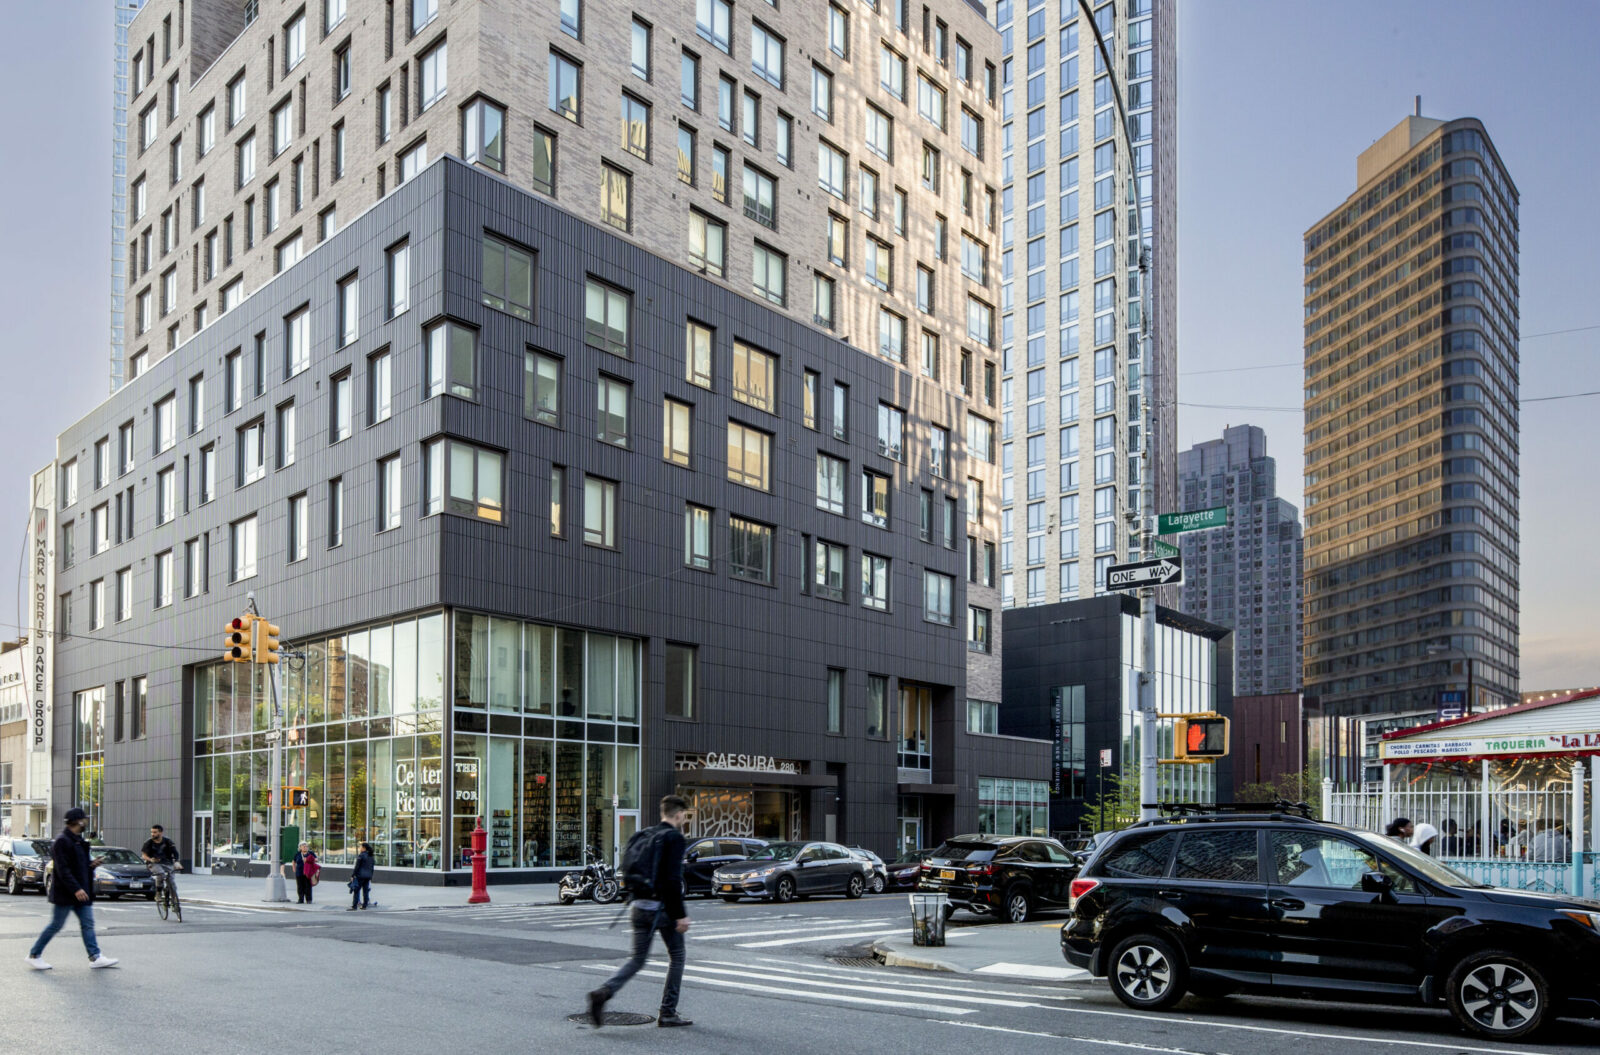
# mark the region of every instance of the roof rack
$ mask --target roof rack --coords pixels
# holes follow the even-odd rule
[[[1280,798],[1272,803],[1163,803],[1158,806],[1164,817],[1137,822],[1129,827],[1141,827],[1177,821],[1192,822],[1216,822],[1234,820],[1320,821],[1312,815],[1311,807],[1305,802],[1292,803]]]

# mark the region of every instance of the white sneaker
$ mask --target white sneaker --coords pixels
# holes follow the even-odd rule
[[[44,961],[39,957],[28,957],[25,961],[30,968],[39,971],[52,970],[52,965]]]
[[[109,968],[114,967],[120,962],[116,959],[107,957],[102,954],[90,962],[89,966],[94,969]]]

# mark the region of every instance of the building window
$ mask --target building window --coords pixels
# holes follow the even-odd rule
[[[169,467],[158,472],[156,479],[157,501],[157,524],[164,524],[174,520],[176,513],[176,477],[174,468]]]
[[[308,499],[304,493],[289,498],[287,521],[288,521],[288,536],[287,559],[289,563],[304,560],[308,554]]]
[[[253,132],[239,141],[236,147],[236,160],[237,186],[242,188],[254,180],[256,172],[256,151],[255,136]]]
[[[740,341],[735,341],[732,362],[732,393],[734,398],[753,407],[776,414],[776,385],[777,357]]]
[[[236,582],[256,576],[257,563],[257,517],[253,515],[233,522],[230,526],[230,554],[231,582]]]
[[[666,677],[664,709],[666,716],[687,719],[696,718],[696,649],[689,645],[675,644],[668,642],[665,647]]]
[[[931,571],[925,570],[924,574],[925,596],[924,620],[947,625],[953,625],[952,602],[954,591],[954,579],[950,576]]]
[[[391,356],[388,351],[381,351],[368,359],[368,390],[369,426],[389,419],[392,412],[392,365]]]
[[[330,380],[330,443],[336,443],[348,438],[352,434],[353,422],[352,379],[348,370]]]
[[[610,548],[616,548],[616,494],[617,486],[615,482],[591,476],[585,476],[584,539],[586,544]]]
[[[969,455],[978,461],[992,463],[994,459],[993,432],[993,423],[987,419],[969,412],[967,416],[967,443]]]
[[[680,181],[691,186],[695,184],[697,168],[697,143],[695,130],[686,125],[680,125],[678,129],[677,150],[677,174]]]
[[[867,676],[866,725],[866,736],[882,739],[888,735],[887,717],[888,677],[870,674]]]
[[[277,158],[292,144],[294,123],[292,102],[287,100],[271,111],[272,135],[272,157]]]
[[[817,464],[817,507],[839,515],[845,515],[846,493],[845,481],[847,468],[846,462],[831,455],[819,452]]]
[[[825,122],[832,123],[833,97],[833,79],[831,74],[819,66],[812,66],[811,105],[813,112]]]
[[[815,371],[807,369],[803,373],[802,396],[802,409],[803,423],[805,427],[814,431],[818,429],[818,407],[820,380],[820,375]]]
[[[848,386],[841,382],[836,381],[833,386],[832,409],[832,435],[835,439],[842,440],[847,439],[848,423]]]
[[[528,351],[525,355],[524,386],[524,417],[552,426],[561,427],[561,413],[562,362],[559,358],[540,352]]]
[[[732,5],[730,0],[696,0],[696,28],[699,34],[721,50],[731,54],[730,34]]]
[[[581,123],[581,66],[557,52],[552,52],[549,59],[549,109],[575,123]]]
[[[637,78],[648,81],[651,75],[651,26],[634,17],[631,26],[631,47],[630,51],[631,71]]]
[[[409,273],[409,243],[402,242],[387,250],[386,259],[387,315],[391,318],[407,310],[409,306],[410,280]]]
[[[446,320],[435,324],[426,330],[427,358],[427,385],[424,399],[446,394],[470,400],[477,398],[476,368],[477,352],[477,331],[452,320]]]
[[[818,151],[818,180],[820,188],[829,194],[841,200],[846,200],[846,181],[847,159],[846,155],[826,142],[819,142]]]
[[[212,501],[216,495],[216,447],[207,445],[200,451],[200,493],[199,500],[202,505]]]
[[[699,86],[700,64],[698,56],[691,52],[684,51],[681,58],[680,69],[680,100],[685,107],[695,111],[699,110],[700,101]]]
[[[601,163],[601,218],[604,223],[624,232],[631,230],[631,174],[605,163]]]
[[[533,168],[531,180],[533,189],[550,196],[554,196],[556,192],[556,136],[536,126],[532,140],[532,158]]]
[[[770,490],[771,450],[772,435],[730,420],[728,427],[727,466],[728,480],[764,491]]]
[[[530,252],[486,234],[483,241],[483,256],[482,303],[526,320],[533,318],[533,287],[534,257]]]
[[[784,40],[759,23],[752,21],[751,52],[752,71],[757,75],[779,89],[783,89]]]
[[[690,265],[713,277],[720,278],[725,277],[727,228],[725,224],[711,219],[697,210],[690,209],[688,259]]]
[[[504,172],[505,145],[504,140],[505,112],[502,107],[481,98],[474,101],[462,110],[463,159],[469,162],[476,162],[496,172]]]
[[[861,564],[862,581],[861,586],[863,607],[884,611],[888,611],[889,601],[889,558],[863,552]]]
[[[720,145],[714,145],[712,153],[712,197],[718,202],[727,203],[731,163],[731,152]]]
[[[277,408],[276,421],[276,434],[277,440],[275,468],[282,469],[294,463],[295,457],[296,435],[296,416],[294,403],[290,402]]]
[[[503,481],[504,477],[504,454],[445,437],[424,444],[424,516],[442,512],[499,523],[504,519]]]
[[[752,219],[768,228],[776,228],[776,184],[775,179],[746,163],[743,170],[744,194],[743,212],[745,216]]]
[[[944,91],[940,88],[926,75],[918,72],[918,114],[941,130],[945,129],[945,107],[946,99]]]
[[[208,567],[207,569],[208,553],[207,538],[203,536],[186,541],[184,547],[185,573],[185,598],[197,597],[207,591]]]
[[[600,374],[597,387],[597,439],[625,448],[629,446],[629,410],[630,386],[627,382]]]
[[[420,57],[418,81],[419,93],[418,105],[419,113],[425,111],[445,95],[447,88],[447,42],[441,42]]]
[[[813,273],[814,323],[832,330],[835,323],[835,279],[817,272]]]
[[[284,68],[286,73],[295,69],[304,58],[306,53],[305,30],[305,20],[303,12],[285,26],[284,35]]]
[[[884,528],[889,527],[890,503],[890,488],[891,482],[888,476],[869,470],[864,470],[862,478],[862,521],[877,527]]]
[[[265,423],[258,420],[237,430],[236,437],[238,453],[237,486],[242,486],[262,478],[265,473]]]
[[[382,532],[400,527],[402,515],[402,464],[400,455],[396,454],[379,461],[377,467],[377,531]]]
[[[730,539],[729,562],[731,574],[735,577],[768,584],[772,583],[772,551],[774,532],[772,527],[737,517],[730,517]]]
[[[986,653],[991,652],[990,629],[991,613],[989,609],[969,605],[969,627],[968,648],[972,651]]]
[[[712,511],[704,507],[690,504],[685,506],[685,545],[684,558],[686,566],[702,570],[712,570],[711,540],[712,520]]]
[[[94,630],[102,628],[105,624],[105,583],[102,579],[91,582],[89,589],[90,596],[89,613],[89,629]]]
[[[780,307],[786,305],[786,256],[758,242],[754,245],[753,258],[753,292]]]
[[[827,733],[842,733],[844,694],[844,670],[830,668],[827,672]]]
[[[870,151],[886,160],[892,160],[893,124],[892,119],[886,114],[868,103],[865,112],[866,142]]]
[[[424,139],[405,151],[399,156],[397,170],[396,186],[416,177],[426,166],[428,162],[428,153],[427,144]]]
[[[350,45],[346,45],[335,50],[333,75],[334,97],[336,102],[348,96],[351,89],[351,58]]]
[[[645,161],[649,161],[649,150],[650,108],[648,104],[627,93],[623,93],[621,100],[622,150]]]
[[[585,344],[592,348],[625,358],[630,356],[629,333],[630,295],[592,279],[588,279],[585,288]]]
[[[582,0],[560,0],[560,27],[563,32],[577,39],[581,39],[582,9]]]
[[[563,513],[564,505],[565,471],[563,467],[552,465],[551,470],[550,501],[550,534],[554,537],[562,537],[566,534]]]
[[[663,456],[666,461],[687,467],[690,463],[692,423],[692,408],[687,404],[666,398],[663,402],[664,416],[664,431]]]
[[[355,342],[359,334],[359,285],[358,276],[352,274],[337,284],[337,320],[340,348]]]
[[[904,411],[881,402],[878,409],[878,450],[879,454],[896,461],[905,461],[904,445],[905,419]]]

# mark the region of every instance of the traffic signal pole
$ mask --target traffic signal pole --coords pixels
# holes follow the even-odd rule
[[[267,668],[271,699],[268,738],[269,749],[268,832],[267,858],[269,866],[265,902],[287,902],[285,878],[282,873],[279,846],[282,822],[284,725],[278,685],[276,628],[259,615],[252,590],[248,595],[249,611],[254,623],[251,636],[252,653],[250,657],[253,683],[254,673],[263,663]]]

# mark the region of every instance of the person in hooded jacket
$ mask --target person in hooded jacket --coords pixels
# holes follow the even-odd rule
[[[28,954],[26,961],[29,967],[38,971],[50,970],[53,966],[42,960],[42,953],[49,942],[63,927],[69,913],[77,915],[82,939],[92,968],[112,968],[120,961],[103,955],[97,943],[92,908],[94,887],[93,873],[103,859],[91,856],[90,847],[82,833],[87,824],[87,814],[83,809],[75,807],[65,813],[63,830],[53,842],[51,852],[53,871],[49,894],[53,909],[52,919],[39,936]]]
[[[1423,822],[1416,824],[1411,840],[1411,846],[1421,852],[1430,856],[1438,856],[1438,842],[1439,830],[1434,824]]]

